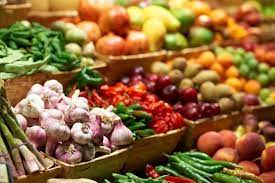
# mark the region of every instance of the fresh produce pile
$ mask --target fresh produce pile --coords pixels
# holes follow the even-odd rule
[[[139,135],[143,136],[147,136],[152,134],[152,130],[148,129],[148,127],[152,129],[157,133],[164,133],[171,130],[180,128],[184,125],[184,121],[182,117],[179,113],[174,112],[173,108],[167,103],[163,101],[158,99],[156,95],[150,93],[142,82],[137,82],[131,86],[127,86],[119,82],[111,86],[107,85],[102,85],[97,91],[88,89],[81,92],[81,96],[87,98],[90,106],[100,106],[102,107],[110,105],[117,106],[121,105],[120,102],[126,106],[137,105],[142,107],[140,108],[153,117],[151,122],[147,122],[147,115],[146,115],[143,123],[146,123],[146,129],[136,131]],[[127,123],[128,117],[125,123],[130,129],[131,125]],[[134,126],[138,125],[136,122]],[[145,125],[139,124],[143,126]]]
[[[63,87],[57,80],[49,80],[42,85],[38,84],[33,85],[28,94],[28,95],[17,104],[14,109],[18,121],[24,131],[30,140],[35,146],[37,148],[44,151],[49,155],[53,156],[59,160],[70,164],[74,164],[85,161],[89,161],[93,159],[97,153],[102,154],[108,154],[112,151],[132,143],[133,139],[133,134],[123,123],[119,116],[112,112],[114,110],[113,106],[108,106],[107,109],[95,107],[90,110],[87,98],[79,97],[80,91],[76,89],[71,97],[66,97],[63,92]]]
[[[90,66],[94,64],[92,57],[95,46],[91,43],[84,44],[82,49],[77,43],[82,44],[86,43],[86,33],[75,28],[73,24],[61,27],[69,31],[64,35],[59,31],[49,29],[37,23],[31,23],[27,21],[21,21],[14,24],[7,28],[0,29],[0,62],[1,66],[0,71],[2,79],[12,78],[24,75],[28,75],[40,71],[46,72],[69,71],[76,69],[80,67]]]
[[[149,91],[158,95],[162,99],[173,105],[174,110],[180,113],[185,118],[193,120],[214,116],[223,113],[230,113],[231,111],[243,109],[245,96],[243,93],[233,93],[227,85],[223,84],[219,84],[220,76],[215,71],[207,70],[202,70],[202,68],[199,64],[188,62],[187,64],[184,58],[179,57],[172,60],[171,63],[156,62],[152,64],[151,70],[153,74],[147,74],[145,75],[142,67],[136,67],[131,75],[123,77],[121,81],[130,86],[135,83],[141,81],[146,85]]]
[[[46,165],[42,158],[42,157],[35,147],[35,146],[31,144],[28,138],[20,127],[16,118],[6,98],[6,94],[3,85],[3,81],[1,82],[0,97],[0,101],[1,105],[0,109],[1,113],[0,122],[0,162],[8,164],[14,177],[19,177],[19,176],[31,174],[35,172],[43,171],[46,169]]]
[[[126,175],[113,174],[114,179],[115,177],[115,182],[129,182],[152,183],[156,182],[161,183],[192,183],[196,182],[201,183],[210,183],[214,182],[233,183],[258,182],[262,182],[262,180],[256,176],[250,173],[243,171],[241,167],[233,163],[228,162],[224,161],[218,161],[214,160],[206,154],[199,152],[177,152],[172,155],[168,155],[168,161],[165,165],[161,165],[154,167],[147,164],[146,170],[146,174],[151,178],[147,179],[143,179],[136,176],[128,172]]]
[[[272,65],[267,62],[258,61],[256,57],[257,48],[255,48],[255,53],[246,51],[241,48],[226,47],[226,48],[217,47],[212,51],[205,51],[200,54],[197,58],[192,58],[187,61],[189,62],[198,64],[204,68],[216,71],[221,79],[220,81],[229,86],[232,92],[244,92],[248,94],[246,98],[251,98],[251,101],[246,102],[246,104],[251,105],[258,105],[259,103],[256,96],[261,95],[262,103],[269,104],[274,104],[275,101],[273,96],[274,90],[268,87],[272,86],[275,80],[275,69]],[[243,46],[248,45],[247,43]]]
[[[216,160],[220,160],[239,164],[246,171],[256,175],[263,179],[265,183],[269,183],[274,179],[275,171],[275,158],[274,153],[275,147],[273,142],[274,140],[274,128],[271,123],[266,121],[258,122],[256,117],[251,114],[246,114],[243,119],[243,124],[237,127],[235,131],[227,130],[223,130],[219,132],[210,131],[205,133],[200,136],[198,140],[197,145],[198,150],[206,153],[211,156]],[[268,142],[266,145],[266,141]]]
[[[87,0],[81,0],[78,11],[80,17],[71,19],[63,19],[54,24],[68,34],[76,36],[74,38],[78,39],[81,31],[77,31],[74,35],[67,27],[72,27],[73,22],[81,30],[87,33],[87,38],[94,43],[97,52],[106,55],[119,55],[136,54],[157,51],[162,49],[171,50],[180,50],[189,47],[195,47],[203,45],[207,45],[213,42],[216,37],[219,42],[224,38],[241,39],[248,35],[247,31],[242,27],[236,23],[234,19],[229,17],[227,13],[221,9],[212,9],[206,2],[197,0],[187,1],[177,1],[173,0],[158,2],[158,1],[135,3],[128,1],[124,1],[125,3],[117,3],[121,5],[127,5],[128,7],[119,6],[110,2],[95,2]]]

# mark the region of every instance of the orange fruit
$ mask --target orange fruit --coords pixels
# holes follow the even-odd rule
[[[248,93],[254,94],[258,94],[261,88],[261,86],[259,82],[255,80],[249,80],[249,81],[245,83],[244,87],[244,91]]]
[[[190,7],[191,9],[195,14],[197,16],[204,14],[209,14],[211,10],[210,5],[209,7],[208,3],[202,1],[196,0],[192,1],[190,1]]]
[[[241,79],[240,81],[239,79],[234,77],[231,77],[229,78],[225,81],[225,85],[226,84],[231,87],[238,91],[241,91],[243,86],[242,85]]]
[[[226,71],[225,73],[226,77],[238,77],[239,75],[239,73],[238,69],[234,66],[230,66]]]
[[[204,52],[200,55],[198,59],[198,63],[202,66],[206,68],[208,68],[215,62],[215,58],[216,59],[214,54],[210,51],[206,51]]]
[[[218,63],[220,63],[223,67],[227,67],[226,68],[231,66],[233,63],[233,57],[230,53],[223,51],[225,52],[222,52],[217,55],[217,59]]]
[[[215,71],[221,76],[225,75],[224,74],[224,69],[221,64],[220,64],[216,62],[215,64],[214,62],[210,68],[211,70]]]
[[[226,12],[222,9],[214,9],[216,10],[212,10],[210,14],[210,17],[214,25],[220,26],[228,24],[227,23],[227,21],[228,17]]]

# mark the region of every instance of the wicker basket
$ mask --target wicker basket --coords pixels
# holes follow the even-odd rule
[[[4,7],[0,7],[0,27],[6,27],[12,24],[17,21],[22,20],[26,18],[30,10],[31,6],[31,4],[29,3],[25,3],[23,4],[5,5]]]
[[[187,128],[183,128],[181,129],[173,130],[168,132],[164,134],[159,134],[148,137],[135,141],[131,150],[130,156],[128,158],[124,167],[124,171],[137,171],[144,170],[145,167],[147,163],[154,163],[159,162],[166,159],[165,158],[164,153],[169,154],[173,152],[184,133],[186,129]]]
[[[92,161],[79,163],[74,165],[72,164],[68,164],[54,159],[58,165],[59,164],[62,168],[61,177],[64,178],[88,178],[96,180],[102,180],[103,178],[107,178],[111,176],[112,173],[119,173],[121,170],[128,157],[130,152],[129,148],[124,148],[126,149],[121,149],[114,152],[108,155],[106,155],[93,159]]]
[[[48,179],[54,178],[58,177],[61,173],[61,166],[57,165],[55,167],[51,168],[50,169],[43,172],[39,172],[26,176],[22,176],[15,180],[15,183],[46,183]]]
[[[81,69],[78,69],[70,72],[61,72],[52,74],[50,73],[37,73],[32,75],[15,78],[13,79],[5,80],[5,87],[7,92],[8,98],[12,106],[16,105],[18,102],[24,98],[32,86],[33,85],[37,83],[42,84],[48,80],[53,79],[54,79],[58,80],[65,88],[71,80],[72,80],[75,75]],[[101,68],[106,67],[106,64],[102,62],[99,62],[95,65],[90,67],[93,69],[97,69]]]

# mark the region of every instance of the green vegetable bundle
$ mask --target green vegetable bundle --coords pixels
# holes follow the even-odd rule
[[[17,120],[10,107],[6,99],[6,95],[3,86],[3,81],[1,81],[0,86],[0,163],[7,163],[10,167],[12,171],[14,177],[33,173],[39,171],[45,171],[45,165],[41,156],[37,150],[35,149],[34,145],[30,143],[27,137],[24,132],[20,127]]]
[[[164,175],[184,176],[190,178],[194,180],[198,183],[213,183],[217,182],[228,183],[254,183],[259,182],[257,183],[263,182],[258,177],[250,173],[245,172],[241,170],[239,166],[233,163],[221,161],[216,161],[214,160],[206,154],[199,152],[186,152],[182,153],[175,153],[174,155],[168,156],[168,163],[164,166],[156,166],[156,170],[159,174]]]
[[[65,46],[64,36],[61,32],[48,29],[45,27],[37,23],[22,22],[18,22],[7,28],[0,29],[0,72],[4,73],[8,73],[3,76],[2,79],[10,78],[26,74],[30,74],[39,70],[51,71],[51,72],[60,70],[61,71],[69,71],[78,68],[80,65],[80,59],[74,54],[65,51]]]
[[[122,120],[125,125],[132,131],[135,139],[141,139],[139,138],[150,136],[155,134],[154,130],[151,129],[147,127],[148,123],[151,122],[152,118],[152,116],[143,110],[141,106],[137,105],[132,105],[128,107],[121,103],[117,105],[114,111]]]

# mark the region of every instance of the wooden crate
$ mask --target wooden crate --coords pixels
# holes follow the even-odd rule
[[[148,137],[135,141],[131,150],[130,155],[127,160],[125,165],[123,171],[127,172],[130,171],[139,171],[144,170],[145,167],[147,163],[156,163],[166,159],[165,158],[164,153],[169,154],[173,152],[184,133],[186,129],[187,128],[183,128],[181,129],[173,130],[168,132],[164,134],[159,134]]]
[[[240,121],[241,117],[241,113],[237,112],[233,112],[232,114],[215,116],[216,117],[210,118],[205,118],[200,120],[194,121],[186,120],[187,130],[180,143],[179,144],[178,148],[180,149],[189,150],[193,149],[196,145],[196,142],[199,136],[204,133],[208,131],[219,131],[223,129],[231,129],[237,125]]]
[[[271,105],[269,106],[262,106],[256,107],[252,109],[252,113],[258,117],[258,120],[267,120],[271,121],[275,120],[275,105]]]
[[[49,73],[37,73],[32,75],[26,76],[5,80],[5,90],[6,88],[8,98],[12,106],[16,105],[19,101],[26,97],[26,95],[32,86],[33,85],[37,83],[42,84],[48,80],[53,79],[54,79],[58,80],[65,88],[71,80],[72,80],[76,73],[78,73],[80,69],[78,69],[73,71],[69,72]],[[98,69],[106,66],[106,64],[102,62],[99,63],[93,66],[91,66],[91,68],[96,69]]]
[[[61,173],[61,166],[59,165],[54,166],[56,167],[50,168],[50,169],[43,172],[39,172],[26,176],[22,176],[15,180],[15,183],[46,183],[48,179],[54,178],[58,177]]]
[[[108,155],[106,155],[99,157],[87,162],[84,162],[73,165],[74,164],[68,164],[54,159],[54,161],[62,167],[61,177],[64,178],[88,178],[96,180],[102,180],[103,178],[107,178],[111,176],[112,173],[119,173],[121,170],[129,155],[131,147],[127,148],[126,148],[118,150]]]
[[[23,4],[16,4],[6,5],[2,7],[0,7],[0,27],[5,27],[10,25],[16,22],[17,21],[24,20],[29,12],[31,7],[31,4],[29,3],[25,3]]]

